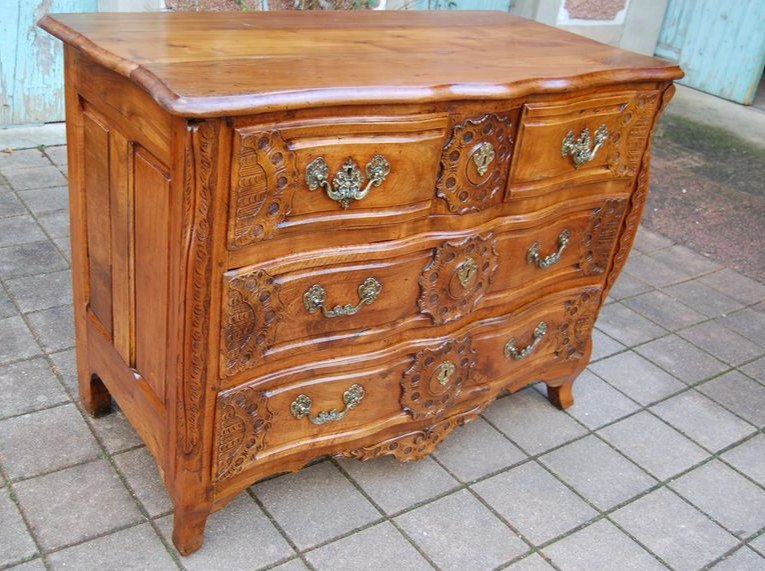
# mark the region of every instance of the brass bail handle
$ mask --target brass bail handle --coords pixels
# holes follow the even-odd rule
[[[310,191],[314,191],[320,187],[324,188],[326,193],[329,198],[338,202],[344,209],[348,208],[353,201],[361,200],[367,196],[372,187],[378,187],[384,182],[391,170],[389,162],[381,154],[375,154],[365,167],[367,182],[357,164],[350,156],[345,162],[341,168],[334,176],[330,184],[329,179],[329,167],[324,157],[318,157],[306,166],[306,182]]]
[[[522,360],[529,356],[538,346],[549,330],[546,322],[541,321],[534,330],[532,342],[524,348],[519,350],[516,346],[515,337],[508,340],[504,348],[504,356],[516,360]]]
[[[541,269],[547,269],[560,261],[561,257],[569,243],[571,238],[571,231],[565,228],[558,237],[558,247],[555,252],[543,258],[540,252],[541,246],[539,242],[534,242],[529,248],[527,254],[527,263],[535,263]]]
[[[304,305],[307,311],[312,314],[321,310],[325,318],[333,318],[341,316],[349,316],[354,315],[360,311],[363,306],[372,304],[379,296],[382,290],[382,286],[380,282],[372,277],[368,277],[358,288],[359,302],[355,305],[351,304],[341,305],[337,305],[333,308],[329,309],[325,306],[326,296],[326,290],[320,285],[316,284],[310,287],[304,294]]]
[[[591,148],[592,142],[589,128],[584,128],[577,139],[573,130],[569,131],[563,140],[561,150],[562,158],[570,155],[574,164],[577,168],[582,165],[593,160],[601,147],[606,141],[609,135],[607,125],[601,124],[595,132],[594,144]]]
[[[321,411],[315,415],[311,414],[312,400],[308,395],[302,394],[298,395],[293,401],[290,406],[290,412],[295,418],[299,420],[305,417],[313,424],[320,425],[330,422],[334,422],[342,420],[350,411],[360,405],[365,395],[365,391],[362,385],[356,384],[352,384],[343,394],[343,401],[345,406],[342,410],[332,409],[328,411]]]

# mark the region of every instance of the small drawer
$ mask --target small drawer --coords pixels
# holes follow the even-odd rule
[[[318,119],[270,126],[242,126],[235,128],[231,180],[232,196],[229,215],[228,245],[232,251],[284,233],[342,227],[349,228],[390,224],[427,216],[434,198],[435,183],[448,122],[445,114],[397,117],[343,117]]]
[[[522,186],[541,182],[558,183],[567,178],[602,177],[630,177],[635,175],[641,160],[659,100],[659,91],[626,93],[597,98],[581,98],[565,103],[527,103],[524,108],[511,175],[511,186]]]

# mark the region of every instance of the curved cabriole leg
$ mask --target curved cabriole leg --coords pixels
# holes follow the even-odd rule
[[[174,521],[172,538],[175,546],[181,555],[188,555],[196,551],[202,546],[204,539],[204,532],[207,520],[210,514],[209,508],[205,508],[198,506],[176,506],[174,513]]]
[[[98,375],[93,374],[88,377],[79,379],[79,390],[83,407],[92,417],[96,418],[109,413],[112,405],[111,396],[108,390]]]
[[[547,396],[550,403],[560,409],[565,409],[573,405],[574,400],[572,391],[573,385],[577,375],[574,375],[563,382],[563,384],[556,386],[547,385]]]

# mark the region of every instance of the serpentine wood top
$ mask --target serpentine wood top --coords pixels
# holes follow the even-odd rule
[[[47,15],[38,22],[43,29],[84,52],[99,63],[139,84],[171,113],[191,117],[207,117],[341,104],[364,104],[469,99],[501,99],[522,96],[530,92],[564,92],[570,89],[624,81],[662,81],[682,77],[679,67],[666,61],[632,53],[502,12],[341,11],[309,12],[288,11],[245,13],[103,13]]]

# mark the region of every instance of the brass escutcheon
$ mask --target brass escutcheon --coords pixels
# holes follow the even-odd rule
[[[493,145],[489,142],[483,142],[475,148],[472,154],[472,158],[476,166],[479,176],[484,176],[494,159],[496,154]]]
[[[478,266],[476,260],[471,257],[467,257],[456,270],[458,279],[463,288],[467,288],[477,275]]]
[[[439,383],[443,386],[447,385],[449,382],[451,377],[456,370],[456,365],[452,361],[448,360],[442,363],[436,368],[435,373],[435,377]]]

